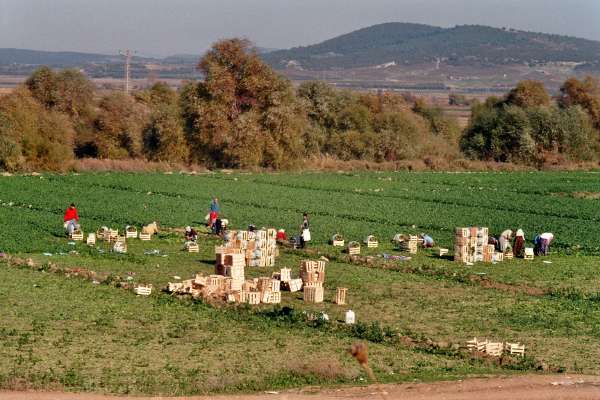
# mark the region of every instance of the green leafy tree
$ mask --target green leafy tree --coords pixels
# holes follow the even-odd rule
[[[152,111],[151,120],[144,133],[144,150],[149,159],[157,161],[178,162],[187,162],[189,155],[189,149],[186,142],[183,130],[182,122],[175,108],[165,105]]]
[[[131,157],[141,157],[143,148],[143,129],[147,126],[149,119],[149,109],[141,104],[135,102],[132,97],[120,92],[113,92],[102,98],[99,105],[98,115],[95,121],[96,138],[95,143],[97,147],[99,156],[103,158],[121,159]]]

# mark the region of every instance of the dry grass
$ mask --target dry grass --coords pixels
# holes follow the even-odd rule
[[[522,171],[533,170],[533,168],[528,166],[505,163],[478,161],[462,159],[447,159],[440,157],[427,157],[423,159],[408,160],[404,160],[392,162],[383,162],[379,163],[370,161],[358,160],[344,161],[328,155],[321,155],[305,160],[303,167],[308,170],[317,171],[363,171],[367,170],[382,171],[508,171]]]
[[[205,172],[206,168],[202,166],[194,165],[175,164],[163,162],[155,162],[138,159],[130,159],[116,160],[106,159],[84,158],[85,159],[76,160],[73,167],[74,171],[83,172],[89,171],[92,172],[106,172],[110,171],[119,172],[168,172],[175,171],[198,172]]]
[[[312,376],[328,380],[351,379],[359,375],[358,371],[354,368],[345,368],[337,359],[330,357],[321,357],[321,358],[306,360],[291,360],[286,366],[289,371],[300,376]]]

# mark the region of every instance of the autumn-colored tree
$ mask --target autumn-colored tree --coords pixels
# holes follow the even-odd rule
[[[575,78],[571,78],[566,81],[561,88],[561,95],[559,101],[561,106],[566,108],[577,104],[587,111],[594,125],[598,129],[600,129],[600,82],[597,78],[587,77],[582,80]]]
[[[49,68],[44,66],[36,70],[32,74],[26,81],[26,85],[37,100],[46,107],[58,111],[63,112],[73,117],[82,118],[89,117],[92,111],[93,105],[93,95],[94,89],[93,85],[87,77],[77,70],[68,69],[56,72]]]
[[[192,156],[194,160],[228,166],[263,166],[279,168],[292,165],[295,160],[301,157],[303,151],[302,136],[306,122],[303,110],[296,98],[290,82],[277,74],[252,51],[248,41],[240,39],[230,39],[217,42],[199,62],[198,68],[205,75],[205,79],[194,87],[188,87],[182,91],[183,113],[186,118],[187,137],[192,147]]]
[[[548,106],[550,105],[551,98],[544,86],[542,82],[531,80],[526,80],[518,83],[516,87],[509,92],[506,99],[507,103],[513,105],[523,108],[533,107]]]
[[[132,97],[120,92],[113,92],[102,98],[99,105],[99,111],[95,123],[96,138],[95,143],[97,147],[99,156],[105,158],[120,159],[130,157],[138,157],[142,155],[143,145],[143,131],[149,121],[149,109],[141,104],[135,102]]]
[[[32,95],[28,89],[21,87],[10,94],[0,98],[0,169],[14,170],[22,168],[37,169],[63,170],[68,168],[73,158],[73,143],[74,131],[71,123],[66,115],[52,110],[45,109]]]

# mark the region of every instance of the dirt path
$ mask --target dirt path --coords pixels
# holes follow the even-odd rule
[[[299,400],[320,399],[331,400],[350,399],[354,400],[363,399],[382,400],[386,399],[419,400],[540,400],[600,400],[600,376],[550,375],[526,375],[528,376],[481,379],[471,379],[463,381],[416,384],[386,385],[379,387],[374,386],[359,388],[327,389],[328,390],[307,389],[274,393],[262,393],[253,395],[182,397],[177,398],[159,397],[135,397],[134,400],[205,400],[209,399],[226,400]],[[83,394],[52,392],[0,392],[0,400],[119,400],[125,398],[93,394]]]

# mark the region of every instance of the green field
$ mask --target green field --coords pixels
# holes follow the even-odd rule
[[[308,385],[365,384],[367,378],[345,351],[355,340],[369,341],[371,365],[380,380],[386,382],[450,379],[476,375],[531,372],[540,369],[598,374],[597,360],[600,355],[600,243],[600,178],[599,173],[387,173],[176,174],[136,174],[112,173],[0,177],[0,250],[17,257],[31,258],[38,267],[30,268],[0,261],[0,388],[43,388],[141,394],[173,395],[262,390]],[[328,256],[325,304],[305,305],[299,293],[283,293],[282,308],[265,305],[254,308],[203,304],[157,292],[149,298],[138,298],[130,291],[50,272],[50,267],[85,268],[116,280],[130,279],[163,287],[176,276],[186,279],[197,272],[212,273],[216,238],[201,236],[199,255],[182,252],[183,239],[175,233],[161,233],[150,242],[130,241],[128,255],[112,254],[102,246],[70,245],[62,231],[62,215],[68,202],[76,202],[86,233],[104,225],[117,228],[157,221],[164,227],[200,226],[212,196],[217,196],[232,227],[272,226],[296,233],[303,210],[310,213],[314,241],[307,252],[284,250],[276,268],[291,267],[296,276],[300,259]],[[451,248],[455,226],[488,226],[495,235],[507,228],[523,228],[529,243],[535,234],[550,230],[557,236],[549,257],[528,262],[520,260],[467,267],[435,256],[434,251],[422,251],[410,261],[388,262],[377,256],[385,253],[396,254],[389,241],[395,233],[429,232],[441,246]],[[511,362],[477,358],[455,348],[474,336],[500,341],[520,341],[526,345],[528,358]],[[374,258],[353,260],[326,243],[334,233],[341,233],[349,240],[361,240],[370,233],[378,236],[382,247],[362,252]],[[349,305],[343,308],[330,302],[337,286],[349,287]],[[349,307],[354,310],[360,323],[352,329],[338,322]],[[328,313],[331,322],[305,321],[303,311]],[[248,276],[268,276],[275,268],[247,268]]]

